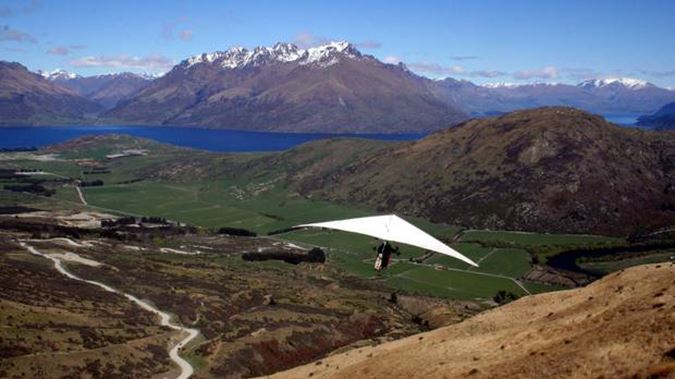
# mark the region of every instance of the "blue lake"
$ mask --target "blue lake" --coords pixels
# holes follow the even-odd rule
[[[174,127],[129,126],[42,126],[40,127],[0,127],[0,148],[39,147],[62,142],[75,138],[87,135],[124,134],[151,139],[165,143],[181,146],[220,152],[239,152],[276,151],[285,150],[300,144],[315,140],[339,137],[355,137],[391,141],[405,141],[421,139],[425,134],[337,134],[250,132],[246,131]]]
[[[354,137],[388,141],[407,141],[418,140],[426,135],[422,133],[398,134],[339,134],[317,133],[282,133],[179,127],[126,126],[40,126],[36,127],[0,127],[0,148],[40,147],[65,141],[86,135],[125,134],[154,140],[174,145],[221,152],[242,152],[279,151],[288,149],[300,144],[315,140],[340,137]],[[621,125],[634,127],[639,115],[635,114],[608,114],[603,116],[609,121]]]
[[[608,121],[617,124],[627,126],[633,126],[637,123],[637,119],[642,115],[638,114],[607,114],[602,116]]]

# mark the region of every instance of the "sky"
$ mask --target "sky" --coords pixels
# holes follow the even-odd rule
[[[547,82],[576,83],[586,79],[623,76],[643,79],[664,87],[675,88],[675,0],[555,1],[551,0],[379,1],[359,0],[289,1],[69,0],[0,0],[0,60],[18,61],[32,70],[52,70],[58,68],[85,75],[127,71],[160,74],[189,56],[235,47],[270,46],[277,42],[292,42],[302,47],[314,46],[330,40],[347,40],[363,52],[386,62],[403,62],[414,72],[432,78],[451,77],[481,83],[509,82],[514,83]]]

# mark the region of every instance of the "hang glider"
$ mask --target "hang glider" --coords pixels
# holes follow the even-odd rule
[[[317,223],[297,225],[293,228],[321,228],[337,230],[349,232],[371,236],[385,241],[396,242],[418,247],[443,254],[460,260],[473,266],[478,267],[476,263],[420,229],[394,214],[388,215],[355,218]]]

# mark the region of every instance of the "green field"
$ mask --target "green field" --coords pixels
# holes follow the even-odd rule
[[[56,174],[88,181],[99,179],[106,183],[99,187],[86,187],[82,189],[90,208],[122,214],[157,216],[205,228],[236,227],[254,231],[261,235],[305,223],[371,215],[377,213],[369,209],[326,202],[301,196],[286,188],[269,172],[256,177],[217,175],[209,176],[184,174],[172,180],[147,177],[159,168],[179,163],[199,161],[215,168],[228,160],[246,160],[255,155],[221,155],[178,149],[164,145],[143,144],[135,147],[151,149],[148,156],[104,160],[105,155],[119,152],[121,147],[75,149],[53,161],[13,160],[14,165],[27,168],[36,168]],[[499,231],[463,230],[457,226],[434,224],[423,219],[404,217],[411,222],[435,236],[478,263],[480,267],[474,268],[458,260],[436,253],[421,263],[414,263],[409,259],[422,257],[425,252],[418,248],[401,246],[401,254],[387,271],[380,273],[373,270],[374,248],[379,242],[372,238],[353,234],[320,230],[293,231],[268,237],[311,247],[320,246],[328,251],[329,263],[345,272],[401,291],[462,299],[489,299],[501,289],[518,295],[555,290],[559,287],[527,282],[520,279],[530,269],[533,255],[541,260],[561,249],[618,244],[624,243],[621,239],[588,235],[562,235]],[[56,194],[48,201],[74,205],[80,202],[73,185],[54,184]],[[77,165],[83,160],[90,162],[97,158],[96,166],[108,168],[111,173],[86,175],[82,172],[92,166]]]
[[[485,246],[500,247],[508,247],[524,249],[536,257],[539,262],[546,262],[548,257],[565,250],[583,248],[594,248],[621,245],[625,244],[625,240],[621,238],[594,235],[556,234],[509,231],[467,230],[462,232],[461,237],[461,241],[472,242],[476,242]]]
[[[225,180],[217,182],[180,185],[164,183],[150,182],[114,186],[90,187],[84,189],[85,197],[89,203],[96,206],[135,214],[159,216],[203,227],[214,228],[228,226],[248,229],[263,234],[283,228],[287,228],[300,223],[368,215],[367,211],[349,207],[339,206],[324,202],[305,199],[297,197],[293,198],[280,191],[274,190],[252,197],[239,199]]]
[[[620,240],[619,238],[603,236],[591,235],[563,234],[554,234],[508,231],[470,230],[462,232],[462,240],[467,241],[500,242],[512,243],[526,246],[531,245],[559,245],[582,244],[602,244],[610,242],[616,242]]]
[[[490,299],[498,290],[506,290],[522,296],[526,292],[514,281],[529,270],[528,256],[525,251],[518,249],[489,249],[473,243],[453,243],[452,247],[481,265],[477,269],[456,259],[439,254],[434,255],[422,264],[417,264],[407,260],[421,256],[425,253],[421,249],[400,244],[401,253],[387,271],[379,273],[373,270],[374,256],[373,248],[379,244],[377,240],[369,237],[340,232],[321,230],[304,230],[287,233],[276,237],[300,244],[328,248],[330,262],[341,268],[347,273],[359,276],[370,280],[381,281],[395,288],[410,292],[464,299]],[[530,287],[522,283],[532,293],[559,288]]]

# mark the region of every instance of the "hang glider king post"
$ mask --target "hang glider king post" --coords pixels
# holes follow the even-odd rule
[[[445,244],[427,233],[394,214],[386,215],[355,218],[316,223],[296,225],[293,229],[313,228],[317,228],[337,230],[370,236],[385,241],[378,248],[378,255],[379,263],[376,259],[375,269],[380,269],[386,267],[386,262],[383,261],[383,255],[390,254],[392,251],[385,252],[385,249],[392,249],[388,242],[395,242],[418,247],[427,250],[432,251],[458,259],[474,267],[478,267],[478,265],[470,259]]]

